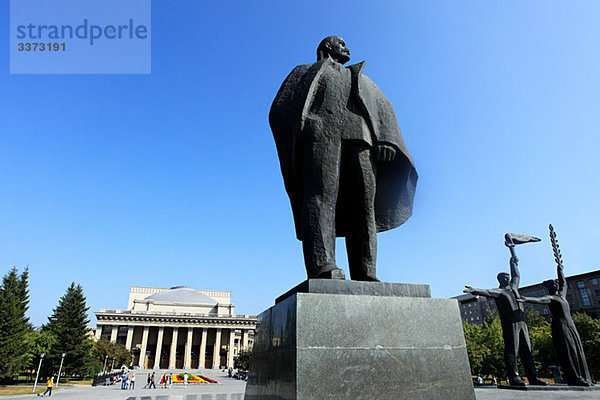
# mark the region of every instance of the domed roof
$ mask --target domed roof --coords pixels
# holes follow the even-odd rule
[[[144,300],[149,300],[157,302],[172,303],[202,304],[217,304],[217,301],[213,298],[201,293],[194,289],[188,287],[178,286],[149,296]]]

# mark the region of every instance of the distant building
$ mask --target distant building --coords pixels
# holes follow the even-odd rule
[[[579,274],[566,277],[568,288],[567,297],[572,313],[580,312],[584,312],[596,318],[600,317],[600,270]],[[497,313],[497,309],[493,298],[486,298],[482,296],[476,296],[469,294],[465,294],[453,297],[458,300],[461,316],[463,321],[479,325],[483,323],[490,313]],[[519,288],[520,295],[530,297],[540,297],[548,294],[547,290],[540,283]],[[531,307],[539,314],[545,317],[549,317],[550,313],[549,308],[545,305],[527,304],[527,307]]]
[[[127,310],[101,310],[95,313],[98,322],[95,332],[95,339],[103,338],[123,345],[133,353],[133,364],[145,368],[168,369],[181,369],[233,367],[234,357],[240,350],[251,347],[257,320],[256,315],[234,315],[234,305],[230,301],[231,292],[197,290],[186,287],[161,288],[141,287],[131,287]]]

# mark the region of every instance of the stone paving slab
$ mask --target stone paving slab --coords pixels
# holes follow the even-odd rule
[[[594,390],[580,391],[582,390],[569,390],[565,389],[558,391],[534,391],[516,390],[500,389],[493,387],[487,388],[475,388],[476,398],[478,400],[571,400],[600,400],[600,391]]]

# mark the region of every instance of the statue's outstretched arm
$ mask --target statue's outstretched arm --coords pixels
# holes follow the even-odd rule
[[[486,297],[498,297],[499,293],[496,290],[492,289],[481,289],[473,288],[469,286],[465,286],[465,288],[463,292],[475,295],[478,295]]]
[[[549,296],[535,297],[527,297],[521,296],[521,297],[517,299],[517,301],[522,302],[526,302],[534,304],[549,304],[551,301],[551,297]]]

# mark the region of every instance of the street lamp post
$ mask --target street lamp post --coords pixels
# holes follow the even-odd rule
[[[117,357],[114,357],[112,358],[111,371],[114,369],[114,365],[115,359]]]
[[[103,374],[106,373],[106,365],[108,357],[108,353],[106,356],[105,354],[105,359],[103,369]]]
[[[35,392],[38,380],[41,366],[43,358],[44,358],[45,353],[41,353],[40,358],[40,359],[36,376],[36,379],[33,388],[32,393],[34,393]]]
[[[61,374],[61,372],[65,355],[66,355],[66,353],[62,353],[61,363],[60,364],[57,380],[56,384],[57,388],[59,386],[59,382]]]

